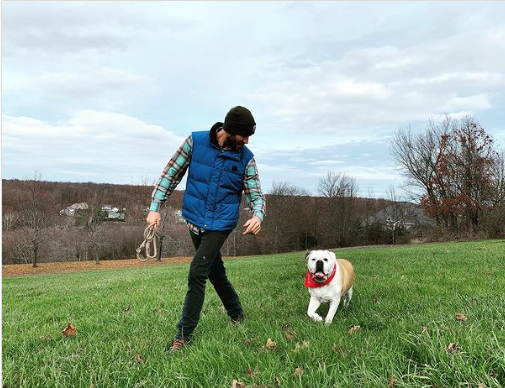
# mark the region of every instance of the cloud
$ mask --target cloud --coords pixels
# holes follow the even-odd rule
[[[192,130],[204,129],[223,117],[228,108],[241,103],[253,110],[259,128],[251,143],[266,190],[280,178],[317,193],[318,179],[330,170],[355,175],[364,191],[372,184],[376,192],[395,176],[388,148],[394,130],[409,125],[421,131],[431,117],[436,121],[447,113],[456,119],[471,113],[498,139],[503,140],[505,73],[505,25],[502,17],[504,6],[498,2],[443,3],[261,2],[76,2],[12,2],[2,2],[2,78],[4,174],[19,178],[31,174],[32,166],[39,164],[48,179],[60,180],[129,181],[134,177],[148,173],[156,177],[182,140]]]
[[[72,54],[87,55],[91,52],[105,54],[109,54],[113,51],[124,52],[133,45],[139,43],[160,32],[179,32],[194,25],[191,20],[171,17],[155,11],[162,5],[154,3],[148,8],[140,6],[133,1],[126,6],[120,2],[97,2],[93,3],[74,1],[57,3],[45,1],[35,2],[23,1],[21,2],[6,2],[2,4],[2,55],[7,57],[22,55],[64,55]]]
[[[479,111],[491,108],[491,104],[489,100],[489,96],[485,94],[479,94],[466,97],[456,97],[449,100],[447,102],[443,109],[446,111],[450,111],[452,112],[457,111],[461,109],[467,109],[470,111]]]
[[[155,95],[160,91],[152,78],[127,69],[115,68],[88,68],[77,66],[70,71],[53,72],[53,71],[36,74],[27,77],[22,71],[8,70],[4,72],[3,91],[8,98],[4,102],[6,111],[15,115],[18,111],[30,108],[53,109],[57,106],[63,106],[64,110],[60,108],[60,115],[68,110],[87,109],[115,110],[137,99],[139,91],[145,96]]]
[[[98,182],[121,183],[130,183],[147,175],[157,179],[163,168],[184,139],[157,125],[149,124],[123,114],[87,110],[77,112],[65,123],[51,124],[33,118],[2,115],[2,146],[3,150],[2,161],[3,177],[8,178],[30,177],[35,168],[41,171],[45,179],[76,181],[87,180]]]
[[[491,30],[478,30],[403,48],[389,46],[351,49],[340,58],[305,64],[305,66],[285,69],[278,79],[262,85],[250,97],[260,103],[292,131],[299,131],[309,126],[314,131],[323,131],[339,134],[351,125],[358,127],[371,126],[397,126],[401,124],[424,121],[430,117],[444,112],[457,115],[463,111],[473,114],[492,108],[494,96],[500,94],[505,86],[505,74],[504,70],[505,56],[504,43],[498,40],[503,34],[503,27],[499,26]],[[471,46],[471,51],[461,49]]]

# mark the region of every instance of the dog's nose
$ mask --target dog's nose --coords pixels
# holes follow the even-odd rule
[[[324,269],[324,265],[323,261],[319,260],[316,263],[316,271],[323,271]]]

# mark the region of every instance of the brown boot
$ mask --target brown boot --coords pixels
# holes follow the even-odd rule
[[[178,352],[182,350],[188,343],[189,341],[182,339],[180,339],[174,338],[172,345],[167,349],[167,351],[172,352]]]

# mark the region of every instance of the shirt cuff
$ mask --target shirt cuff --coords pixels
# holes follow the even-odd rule
[[[150,209],[150,211],[159,212],[160,206],[161,205],[157,202],[151,202]]]
[[[254,213],[254,216],[258,216],[256,217],[260,218],[261,221],[263,221],[264,217],[262,213],[259,211],[258,211]]]

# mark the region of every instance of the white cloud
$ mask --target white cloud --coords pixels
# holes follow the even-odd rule
[[[75,1],[65,2],[37,1],[39,2],[22,1],[17,4],[8,2],[2,3],[2,56],[27,56],[70,55],[88,56],[92,53],[106,55],[115,52],[125,52],[132,46],[142,42],[161,31],[176,32],[186,29],[193,24],[190,20],[165,16],[163,12],[157,12],[162,5],[154,2],[147,8],[135,2],[124,3],[120,2],[98,2],[92,3]]]
[[[54,125],[31,118],[2,115],[2,123],[3,173],[4,177],[29,177],[36,168],[41,171],[45,179],[53,179],[75,181],[86,179],[99,182],[128,183],[143,176],[150,175],[157,179],[163,168],[184,139],[159,126],[146,123],[127,115],[108,112],[90,111],[79,111],[65,123]]]
[[[72,70],[55,72],[56,71],[44,72],[27,76],[22,71],[14,70],[4,71],[3,92],[10,97],[5,103],[5,111],[17,115],[19,111],[37,108],[42,110],[49,105],[53,110],[57,104],[65,108],[60,110],[60,115],[70,110],[81,109],[85,108],[90,109],[115,110],[137,99],[139,91],[145,96],[152,96],[157,94],[159,90],[153,79],[149,77],[127,69],[117,68],[87,68],[77,65]]]
[[[376,69],[391,69],[403,67],[409,65],[413,63],[413,60],[410,58],[398,58],[400,59],[395,59],[383,61],[378,62],[375,66]]]
[[[413,86],[420,85],[437,85],[445,83],[466,81],[477,82],[484,82],[489,84],[493,84],[497,83],[502,84],[505,80],[504,74],[498,73],[472,72],[455,72],[451,73],[444,73],[434,76],[422,78],[411,78],[408,82],[408,84]]]
[[[473,112],[479,111],[491,108],[491,104],[489,100],[489,96],[485,94],[479,94],[471,96],[463,97],[456,97],[448,100],[446,104],[443,108],[444,110],[453,112],[457,111],[461,109],[467,109]]]
[[[352,49],[339,59],[310,63],[300,68],[286,69],[278,80],[272,80],[258,88],[251,98],[260,102],[293,131],[310,126],[315,131],[323,131],[339,134],[352,124],[359,127],[384,125],[395,126],[426,120],[430,117],[444,113],[459,115],[463,111],[475,114],[493,107],[493,96],[502,93],[505,83],[505,50],[500,50],[503,44],[496,39],[503,34],[503,27],[495,27],[494,30],[479,30],[457,34],[447,38],[401,48],[392,46]],[[463,48],[472,46],[471,52]]]

